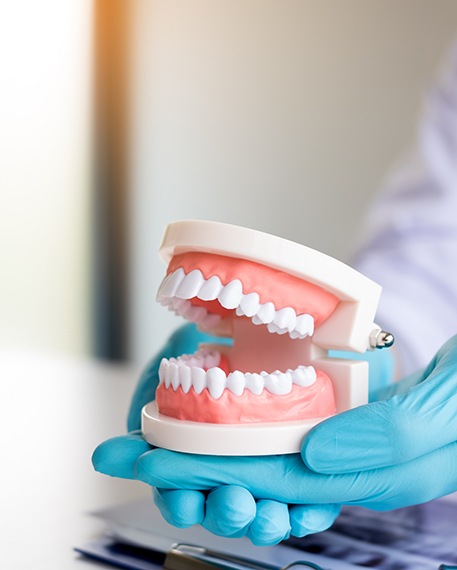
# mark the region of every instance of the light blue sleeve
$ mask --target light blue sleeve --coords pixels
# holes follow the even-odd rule
[[[351,262],[354,267],[383,286],[383,291],[376,322],[396,336],[396,349],[400,362],[400,372],[402,376],[426,365],[441,345],[457,332],[457,43],[438,81],[429,94],[420,126],[416,148],[404,165],[395,172],[377,197],[369,212],[359,238],[360,244]]]

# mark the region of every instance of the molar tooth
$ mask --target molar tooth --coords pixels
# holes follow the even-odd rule
[[[243,314],[249,317],[253,317],[257,312],[259,308],[260,304],[259,297],[258,293],[254,292],[250,293],[242,296],[240,303],[240,306],[243,312]]]
[[[276,326],[274,322],[272,322],[267,325],[268,332],[269,331],[271,333],[277,333],[280,329]]]
[[[296,321],[297,319],[295,311],[290,307],[285,307],[276,312],[274,317],[273,322],[277,325],[279,329],[287,329],[290,333],[295,327]]]
[[[264,324],[259,318],[257,315],[255,315],[251,318],[251,322],[255,325],[260,325]]]
[[[244,314],[242,307],[241,309],[241,306],[238,306],[236,309],[236,315],[242,317],[240,316],[245,316],[245,312]]]
[[[290,332],[289,331],[289,335],[291,339],[302,339],[306,337],[308,335],[303,335],[298,332],[299,331],[294,330]]]
[[[261,322],[263,324],[267,324],[271,323],[274,319],[276,313],[274,304],[272,302],[268,302],[260,305],[257,313],[257,317]]]
[[[241,396],[244,391],[246,383],[244,374],[238,370],[236,370],[228,375],[227,380],[226,386],[228,390],[229,390],[237,396]]]
[[[174,297],[177,290],[185,276],[185,271],[181,268],[180,268],[174,272],[166,279],[160,289],[160,294],[161,298],[165,298]]]
[[[204,369],[200,367],[195,366],[191,368],[191,379],[193,388],[196,393],[199,394],[207,387],[206,373]]]
[[[160,363],[158,375],[159,375],[159,383],[161,383],[165,382],[165,379],[167,375],[167,371],[169,366],[169,362],[166,358],[162,358],[161,362]]]
[[[302,339],[303,337],[308,335],[312,335],[314,331],[314,319],[311,315],[307,314],[302,314],[297,317],[295,326],[295,330],[302,335]]]
[[[214,275],[204,282],[201,287],[197,294],[198,298],[205,301],[215,300],[222,289],[222,284],[220,279],[218,276]]]
[[[188,393],[190,389],[192,383],[191,376],[191,370],[189,366],[185,365],[181,365],[179,368],[179,372],[180,382],[182,389],[184,393]]]
[[[317,377],[316,372],[313,366],[302,366],[302,365],[292,372],[292,379],[293,383],[298,385],[302,387],[308,387],[312,385],[316,382]]]
[[[223,288],[218,295],[218,299],[220,303],[224,308],[229,309],[235,309],[239,305],[242,295],[242,282],[238,279],[234,279],[227,284]]]
[[[218,399],[221,397],[226,386],[226,377],[225,373],[220,367],[214,367],[207,370],[206,374],[207,382],[208,389],[211,395],[214,399]]]
[[[184,277],[184,278],[177,289],[175,295],[176,297],[184,299],[190,299],[196,296],[200,288],[204,281],[203,273],[198,269],[194,269]]]
[[[277,395],[285,395],[291,392],[292,386],[292,375],[288,372],[284,372],[276,371],[265,377],[265,388],[271,393]]]
[[[264,379],[260,374],[254,373],[246,373],[245,376],[246,389],[256,395],[260,395],[262,393],[265,384]]]

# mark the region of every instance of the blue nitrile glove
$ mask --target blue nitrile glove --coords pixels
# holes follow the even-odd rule
[[[213,521],[216,515],[222,517],[225,525],[228,517],[237,530],[247,518],[246,512],[250,497],[257,499],[257,510],[263,515],[265,499],[267,515],[278,527],[286,528],[288,511],[293,534],[295,509],[307,509],[306,505],[321,505],[330,517],[332,508],[335,517],[338,503],[364,506],[376,510],[387,510],[425,502],[457,490],[457,335],[443,346],[426,369],[385,390],[387,399],[370,403],[328,419],[315,427],[304,439],[301,454],[264,457],[218,457],[181,454],[159,449],[146,452],[146,445],[127,440],[102,450],[105,473],[119,473],[119,450],[124,454],[122,465],[130,464],[130,474],[150,485],[161,489],[158,502],[165,517],[171,516],[175,525],[179,512],[187,524],[194,515],[194,522]],[[264,533],[261,517],[259,534],[254,528],[254,539],[269,544],[268,532]],[[204,491],[209,491],[204,512]],[[239,485],[245,495],[240,500]],[[244,512],[246,519],[235,518]],[[238,499],[245,510],[237,506]],[[223,506],[231,508],[225,514]]]
[[[383,390],[381,394],[382,399],[331,418],[315,427],[303,441],[302,456],[306,465],[316,472],[330,474],[359,473],[359,489],[368,496],[364,500],[370,507],[383,509],[396,508],[415,503],[421,503],[457,490],[457,336],[453,336],[439,351],[426,368]],[[384,473],[385,481],[376,497],[372,485],[379,473]]]
[[[153,449],[144,441],[138,432],[106,441],[95,450],[92,460],[96,470],[109,475],[126,478],[138,479],[154,487],[154,498],[165,519],[171,524],[182,528],[197,524],[218,535],[232,538],[246,536],[256,545],[269,545],[274,544],[292,535],[299,536],[322,531],[331,525],[339,513],[338,499],[330,504],[314,504],[313,491],[322,487],[328,477],[313,473],[304,466],[299,454],[284,456],[258,457],[231,457],[203,456]],[[311,486],[310,492],[306,492],[306,500],[301,502],[300,488],[306,491],[308,480]],[[306,480],[300,481],[302,471]]]

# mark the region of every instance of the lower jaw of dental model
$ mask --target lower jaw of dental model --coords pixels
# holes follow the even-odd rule
[[[201,347],[196,354],[162,360],[159,371],[159,386],[156,393],[157,408],[162,415],[179,420],[217,424],[257,424],[263,422],[286,422],[326,417],[335,413],[335,398],[332,382],[328,375],[305,361],[310,352],[311,338],[315,329],[330,317],[340,300],[335,295],[311,283],[278,270],[255,262],[208,253],[190,252],[173,256],[158,294],[158,301],[174,312],[197,324],[203,331],[233,337],[233,346],[211,345]]]

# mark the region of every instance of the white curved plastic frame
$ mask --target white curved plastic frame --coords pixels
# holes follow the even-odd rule
[[[340,300],[333,314],[317,328],[306,346],[305,360],[331,376],[335,395],[337,413],[366,403],[368,395],[368,366],[367,362],[327,358],[327,350],[332,349],[353,351],[362,353],[370,348],[370,336],[378,327],[373,323],[381,292],[381,287],[352,268],[331,257],[299,244],[258,231],[216,222],[190,220],[172,223],[166,228],[160,250],[161,259],[168,264],[173,256],[188,252],[206,252],[256,262],[289,274],[314,284],[334,294]],[[154,401],[143,408],[142,427],[145,439],[153,445],[178,451],[201,454],[232,455],[265,455],[299,452],[301,440],[308,430],[325,418],[285,422],[266,422],[251,424],[213,424],[173,419],[158,412]]]

